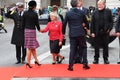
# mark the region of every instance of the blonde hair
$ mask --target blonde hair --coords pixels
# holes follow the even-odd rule
[[[58,12],[50,12],[50,16],[55,16],[57,19],[59,17],[57,13]]]

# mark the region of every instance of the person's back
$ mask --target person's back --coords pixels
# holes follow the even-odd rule
[[[36,26],[40,25],[38,23],[38,17],[37,13],[32,10],[29,10],[25,12],[23,16],[24,17],[24,21],[25,21],[24,27],[30,29],[35,29],[35,25]]]
[[[63,24],[63,34],[65,34],[66,26],[68,22],[69,29],[69,33],[70,45],[70,51],[69,62],[68,69],[69,71],[73,71],[73,67],[77,51],[78,46],[79,47],[82,48],[83,56],[83,68],[86,69],[90,69],[89,65],[88,67],[87,54],[87,48],[85,36],[85,32],[83,28],[83,25],[82,25],[84,22],[88,29],[89,29],[88,21],[87,20],[83,12],[83,10],[82,12],[79,8],[82,2],[81,0],[71,0],[71,5],[73,8],[69,11],[66,13],[65,18]]]
[[[71,10],[66,13],[66,15],[67,15],[65,19],[69,19],[68,20],[69,27],[70,29],[70,34],[69,32],[70,37],[83,36],[85,35],[85,32],[82,26],[82,23],[85,22],[86,24],[87,25],[89,24],[87,23],[86,23],[86,19],[84,18],[86,18],[83,12],[80,10],[76,8],[72,8]],[[64,24],[63,26],[65,26]],[[71,17],[71,15],[72,15],[72,16]],[[65,21],[66,21],[67,20],[65,20]],[[64,31],[63,32],[64,34]]]

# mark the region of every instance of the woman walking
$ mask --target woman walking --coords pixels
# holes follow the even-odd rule
[[[36,52],[36,48],[40,47],[39,46],[39,44],[37,40],[36,39],[36,27],[39,32],[40,28],[38,20],[38,16],[36,12],[35,11],[37,5],[35,1],[31,1],[27,4],[29,5],[29,10],[24,13],[23,18],[23,25],[25,29],[25,35],[24,33],[25,37],[25,45],[24,43],[25,48],[27,48],[28,49],[27,54],[27,61],[26,66],[29,66],[27,67],[32,68],[32,65],[31,67],[30,63],[31,56],[32,54],[35,60],[35,65],[36,63],[39,67],[41,65],[38,60],[37,57]]]
[[[63,35],[62,32],[62,22],[58,21],[58,14],[53,12],[52,13],[51,11],[50,16],[51,21],[47,24],[46,28],[40,30],[41,32],[45,32],[49,31],[50,46],[50,51],[53,57],[53,61],[52,64],[56,64],[56,57],[59,56],[60,60],[58,63],[61,63],[65,58],[59,54],[61,46],[62,46]]]

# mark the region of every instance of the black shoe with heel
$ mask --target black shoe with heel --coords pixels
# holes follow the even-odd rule
[[[32,66],[28,63],[26,63],[26,67],[29,66],[27,67],[32,68]]]
[[[64,56],[58,63],[61,64],[62,62],[65,58]]]
[[[52,63],[53,65],[56,64],[56,61],[53,61]]]
[[[39,66],[42,64],[39,64],[36,60],[34,63]]]

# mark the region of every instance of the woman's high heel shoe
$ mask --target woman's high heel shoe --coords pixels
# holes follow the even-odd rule
[[[32,66],[28,63],[26,63],[26,67],[29,66],[27,67],[32,68]]]
[[[36,61],[35,60],[35,64],[39,66],[42,65],[40,64]]]
[[[58,63],[61,64],[62,62],[65,58],[64,56]]]
[[[53,65],[56,64],[56,61],[53,61],[52,63]]]

